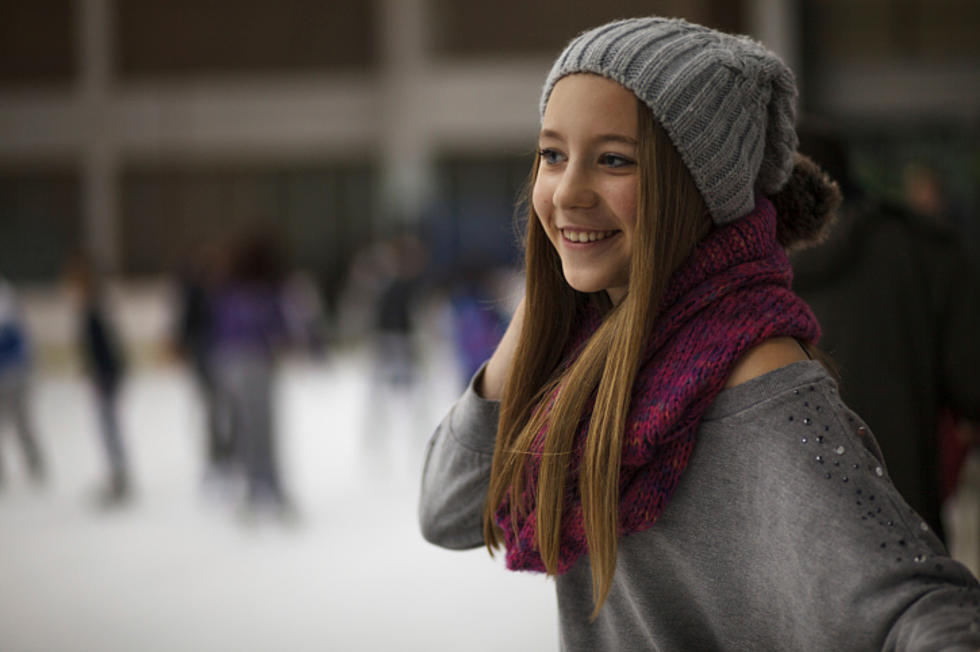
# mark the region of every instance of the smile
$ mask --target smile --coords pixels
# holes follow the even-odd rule
[[[570,242],[583,243],[594,242],[606,239],[619,231],[614,230],[606,231],[577,231],[569,229],[560,229],[564,239]]]

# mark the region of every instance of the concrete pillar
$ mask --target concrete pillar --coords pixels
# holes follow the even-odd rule
[[[102,268],[114,272],[119,266],[118,205],[117,169],[118,165],[117,147],[113,144],[109,97],[111,82],[112,31],[111,26],[112,0],[77,0],[79,32],[79,57],[81,72],[78,94],[84,132],[81,139],[82,191],[83,200],[82,211],[84,244],[89,253]]]
[[[424,99],[426,81],[427,29],[426,0],[379,0],[379,39],[382,55],[380,124],[381,136],[380,140],[382,219],[412,222],[418,218],[432,194],[434,181],[433,156]]]
[[[798,88],[803,89],[802,68],[802,37],[799,6],[797,0],[750,0],[746,5],[747,24],[750,34],[780,56],[796,75]]]

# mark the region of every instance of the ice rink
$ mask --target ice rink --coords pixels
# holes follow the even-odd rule
[[[32,486],[12,437],[1,438],[7,480],[0,496],[0,650],[4,652],[324,651],[397,650],[557,650],[557,621],[552,583],[540,576],[507,572],[483,550],[449,553],[423,541],[415,521],[420,469],[426,438],[460,389],[447,355],[436,348],[426,356],[422,392],[379,400],[371,385],[371,363],[363,349],[333,354],[325,362],[291,361],[281,368],[277,398],[280,451],[285,480],[299,510],[295,522],[244,521],[220,494],[202,485],[203,416],[192,379],[180,365],[159,365],[133,370],[122,395],[122,418],[137,492],[132,503],[110,511],[98,508],[93,496],[105,473],[90,388],[77,373],[40,374],[31,399],[39,438],[50,470],[46,486]]]

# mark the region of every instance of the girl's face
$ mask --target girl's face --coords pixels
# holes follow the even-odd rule
[[[606,291],[614,304],[618,304],[625,295],[628,284],[630,259],[635,227],[638,174],[637,165],[637,101],[634,95],[616,82],[592,74],[575,74],[563,78],[554,86],[544,113],[539,141],[540,163],[532,194],[532,204],[541,224],[560,257],[565,279],[576,290],[583,292]]]

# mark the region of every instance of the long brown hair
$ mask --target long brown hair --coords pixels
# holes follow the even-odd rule
[[[503,395],[484,520],[484,537],[491,553],[502,545],[502,535],[494,520],[497,509],[509,495],[513,521],[528,514],[532,505],[522,498],[528,471],[526,463],[530,455],[542,456],[535,495],[537,546],[549,575],[557,572],[561,527],[570,457],[580,418],[591,396],[596,396],[583,453],[579,482],[586,538],[591,563],[595,619],[612,586],[618,549],[619,471],[624,430],[637,370],[669,278],[699,240],[707,234],[711,224],[707,208],[690,175],[662,127],[654,119],[649,109],[638,100],[638,153],[637,214],[627,294],[618,306],[613,307],[603,291],[590,296],[574,291],[564,279],[559,258],[542,227],[529,200],[527,206],[525,319]],[[576,310],[586,301],[596,301],[608,311],[576,360],[564,370],[558,366],[568,342]],[[547,432],[541,453],[534,450],[533,441],[546,424]],[[542,410],[543,400],[560,388],[551,410]],[[526,193],[532,192],[539,163],[537,156]]]

